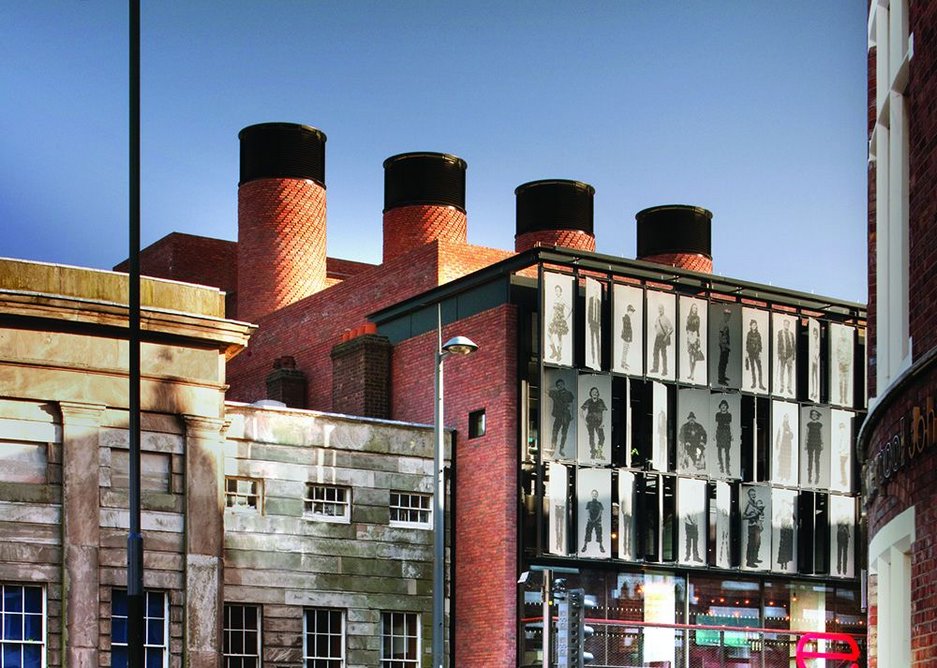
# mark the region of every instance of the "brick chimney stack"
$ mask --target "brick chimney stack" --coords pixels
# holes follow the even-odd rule
[[[454,243],[465,243],[467,238],[467,224],[465,208],[465,172],[468,165],[460,158],[448,154],[425,152],[397,154],[385,160],[383,164],[385,171],[385,191],[383,226],[383,259],[385,263],[409,251],[436,240]]]
[[[593,228],[593,209],[594,187],[578,181],[566,180],[539,180],[520,185],[515,189],[516,201],[516,220],[515,251],[520,253],[539,244],[545,246],[558,246],[591,252],[595,251],[595,240]]]
[[[642,210],[636,214],[637,228],[637,259],[669,266],[711,274],[713,270],[711,247],[711,225],[712,213],[708,210],[700,207],[685,205],[663,205]]]
[[[255,322],[277,310],[323,289],[326,285],[326,231],[325,134],[318,129],[291,123],[265,123],[246,127],[240,133],[240,176],[238,196],[238,256],[237,313],[240,320]]]

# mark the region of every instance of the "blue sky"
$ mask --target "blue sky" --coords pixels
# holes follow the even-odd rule
[[[142,56],[142,237],[145,245],[173,231],[236,239],[237,131],[255,122],[288,121],[316,126],[327,134],[328,244],[330,256],[380,262],[383,159],[399,152],[428,150],[453,153],[466,160],[469,242],[513,249],[515,186],[541,178],[574,178],[594,185],[597,251],[634,257],[636,211],[666,202],[692,204],[713,210],[713,251],[716,273],[857,301],[866,300],[866,2],[859,0],[596,2],[337,2],[289,0],[143,1]],[[0,194],[0,256],[108,268],[127,256],[127,8],[124,2],[97,0],[0,1]]]

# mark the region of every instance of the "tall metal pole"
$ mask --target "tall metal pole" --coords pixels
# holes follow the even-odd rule
[[[551,668],[550,653],[550,638],[552,627],[550,604],[551,588],[551,576],[552,574],[550,569],[543,569],[542,598],[543,631],[542,642],[542,668]]]
[[[128,309],[129,323],[129,359],[128,363],[129,387],[128,407],[129,411],[129,505],[130,517],[127,550],[128,640],[128,662],[130,668],[144,668],[144,602],[143,579],[143,541],[141,527],[140,444],[140,268],[139,258],[140,238],[140,0],[129,0],[129,173],[129,260],[130,264]]]
[[[434,515],[433,604],[432,648],[432,668],[444,668],[444,606],[445,524],[444,437],[443,428],[444,410],[443,387],[443,362],[445,354],[442,349],[441,305],[437,304],[437,344],[435,356],[435,402],[434,425],[435,446],[434,451]]]

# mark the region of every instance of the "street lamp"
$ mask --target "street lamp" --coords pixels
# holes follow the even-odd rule
[[[432,668],[444,668],[444,604],[445,524],[444,517],[445,507],[444,492],[445,488],[444,473],[444,436],[443,361],[450,355],[469,355],[478,349],[477,344],[462,335],[449,339],[443,346],[441,332],[441,314],[438,306],[437,350],[435,356],[435,405],[434,428],[435,441],[434,458],[434,514],[433,609],[432,654]]]

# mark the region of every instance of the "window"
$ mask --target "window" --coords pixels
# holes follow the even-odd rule
[[[147,591],[145,595],[144,608],[144,636],[145,668],[163,668],[168,665],[167,657],[168,641],[168,602],[166,593]],[[112,668],[126,668],[128,664],[128,596],[126,590],[114,589],[112,593],[111,610],[111,639],[112,655],[111,664]]]
[[[415,613],[393,612],[382,612],[381,640],[381,668],[406,668],[420,665],[420,650],[421,640],[419,615]]]
[[[43,664],[45,629],[44,630],[44,597],[42,587],[4,584],[0,586],[0,612],[2,616],[0,627],[0,665],[7,667],[26,668],[40,668]]]
[[[426,528],[431,528],[431,513],[432,495],[419,493],[397,492],[391,491],[390,496],[390,524],[396,525],[412,526]]]
[[[224,668],[257,668],[260,664],[260,611],[258,606],[234,604],[225,604],[224,611],[223,644]]]
[[[309,483],[307,486],[305,502],[305,511],[308,515],[320,520],[338,522],[350,522],[351,492],[350,488],[339,486],[314,483]]]
[[[259,511],[262,497],[262,482],[256,479],[232,477],[225,477],[226,499],[226,507],[239,511]]]
[[[475,411],[470,412],[468,421],[469,439],[476,438],[486,435],[486,418],[485,409],[480,409]]]
[[[343,610],[322,608],[313,608],[305,610],[304,653],[305,668],[344,668],[345,664],[344,650],[345,620]]]

